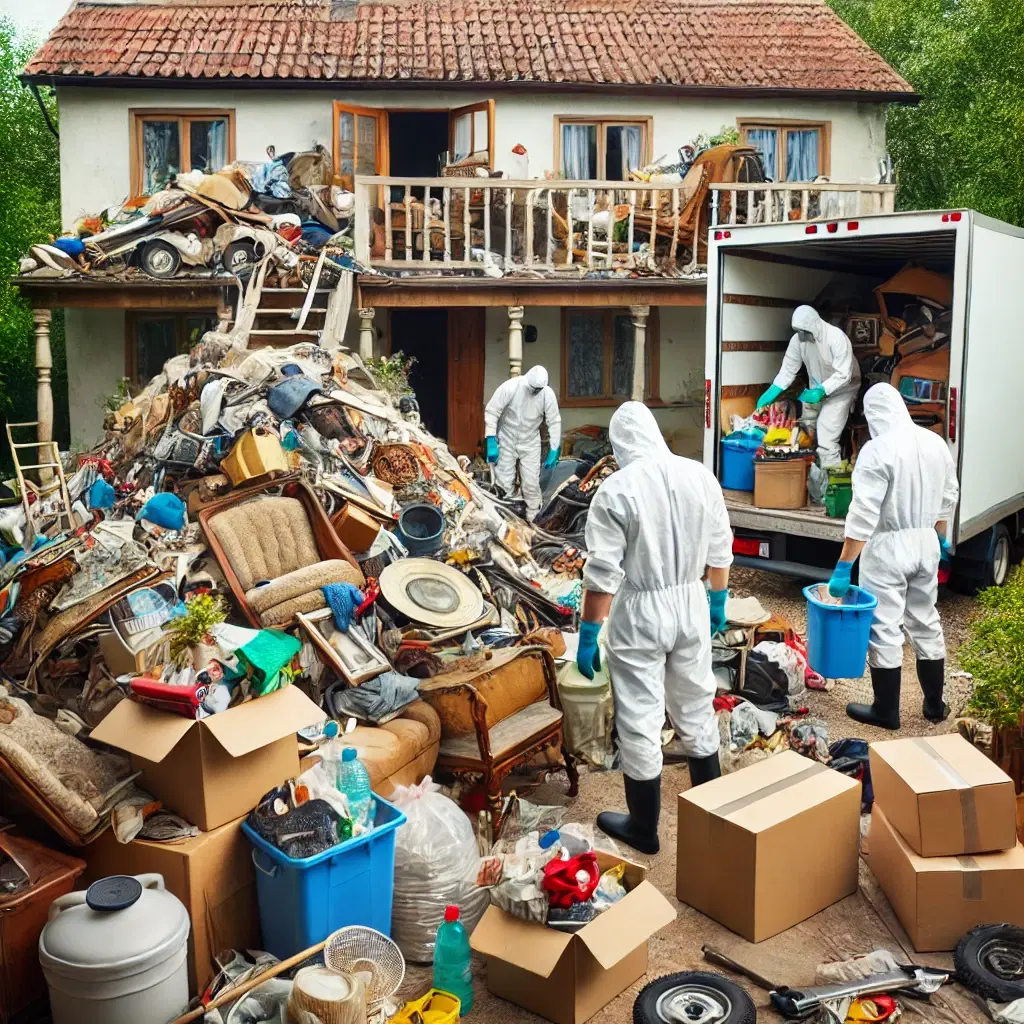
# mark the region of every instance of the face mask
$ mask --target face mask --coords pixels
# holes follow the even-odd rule
[[[535,396],[540,395],[543,390],[543,387],[535,388],[531,386],[529,389],[531,393]]]
[[[814,343],[815,337],[811,332],[803,330],[797,330],[797,334],[800,341],[807,344]]]

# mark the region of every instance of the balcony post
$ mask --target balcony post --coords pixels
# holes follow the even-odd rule
[[[647,320],[650,312],[650,307],[646,305],[633,305],[629,307],[634,333],[633,372],[631,398],[636,401],[643,401],[645,390],[645,368],[646,364],[645,355]]]
[[[50,335],[51,309],[34,308],[33,312],[35,343],[35,364],[37,376],[37,441],[48,442],[53,439],[53,423],[54,411],[52,391],[52,357]],[[51,469],[39,470],[39,479],[42,484],[49,483],[53,475]],[[35,462],[43,462],[49,460],[49,452],[37,449]]]
[[[360,320],[358,350],[359,356],[364,362],[373,358],[375,337],[374,322],[375,308],[358,308],[358,315]]]
[[[524,306],[511,306],[507,308],[509,319],[508,341],[509,377],[516,377],[522,374],[523,348],[523,327],[522,323],[524,312]]]

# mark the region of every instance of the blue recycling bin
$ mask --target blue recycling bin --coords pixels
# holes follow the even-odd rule
[[[862,588],[853,585],[841,603],[829,603],[821,598],[827,595],[827,584],[814,584],[804,588],[803,593],[807,601],[807,639],[808,663],[814,671],[829,679],[846,678],[859,679],[864,673],[874,612],[877,605],[877,598]]]

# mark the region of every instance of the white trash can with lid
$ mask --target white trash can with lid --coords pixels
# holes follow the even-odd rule
[[[184,905],[165,889],[163,877],[157,873],[134,876],[114,876],[94,882],[88,890],[72,892],[53,901],[39,941],[39,959],[49,990],[53,1024],[166,1024],[187,1010],[189,995],[186,957],[190,921]]]

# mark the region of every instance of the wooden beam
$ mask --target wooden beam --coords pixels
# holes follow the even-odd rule
[[[190,284],[186,286],[81,283],[77,285],[50,281],[28,282],[21,280],[15,282],[24,296],[38,309],[60,308],[174,310],[178,311],[199,310],[205,311],[221,306],[221,301],[235,286],[231,283]]]
[[[554,285],[497,283],[474,287],[475,282],[459,279],[457,288],[447,284],[386,285],[381,279],[365,278],[359,284],[359,304],[366,307],[391,308],[510,306],[528,306],[606,308],[620,308],[634,305],[702,307],[706,305],[706,286],[704,282],[688,285],[671,282],[674,287],[658,287],[649,284],[634,286],[603,281],[596,287],[558,283]]]
[[[798,300],[769,296],[765,296],[725,293],[722,298],[723,303],[752,306],[782,308],[794,308],[802,303]]]

